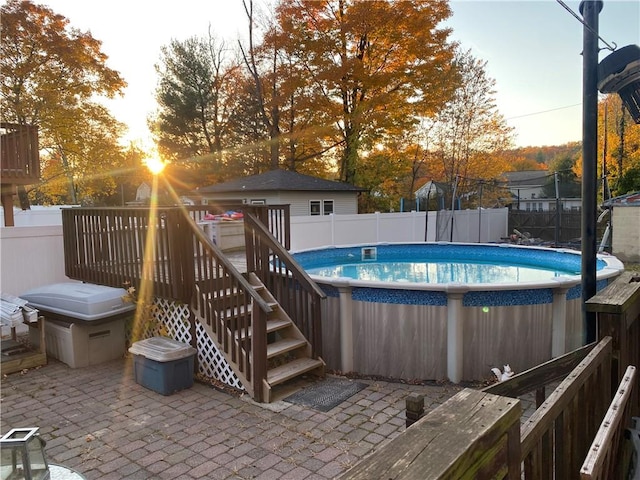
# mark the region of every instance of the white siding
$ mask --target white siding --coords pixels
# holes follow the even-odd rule
[[[612,254],[618,257],[620,260],[630,262],[640,262],[640,243],[638,240],[640,237],[640,206],[620,206],[614,205],[612,215],[612,224],[613,228],[612,239]]]
[[[233,200],[242,201],[249,204],[253,200],[265,200],[267,204],[275,205],[282,204],[290,204],[290,208],[291,216],[303,216],[310,215],[309,204],[310,200],[333,200],[334,204],[334,215],[358,214],[357,196],[356,192],[319,191],[315,192],[298,191],[284,191],[280,192],[251,192],[247,195],[242,195],[238,193],[205,194],[202,196],[211,202],[218,200],[222,200],[226,201]]]

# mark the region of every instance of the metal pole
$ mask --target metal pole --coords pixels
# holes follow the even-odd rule
[[[582,150],[583,162],[582,185],[582,213],[581,234],[582,240],[581,259],[582,305],[583,322],[586,334],[586,343],[590,343],[596,340],[596,319],[595,312],[586,312],[586,301],[596,294],[596,260],[597,180],[597,118],[598,96],[597,84],[598,48],[598,16],[604,4],[601,0],[583,0],[580,4],[580,9],[585,25],[583,29],[583,101]]]
[[[453,242],[454,221],[455,203],[455,199],[457,191],[458,175],[456,175],[454,181],[453,191],[452,194],[451,215],[451,225],[450,238],[450,242]]]
[[[555,188],[555,202],[556,206],[555,227],[555,247],[559,246],[560,219],[560,203],[559,186],[558,171],[554,172]]]
[[[479,201],[478,214],[478,243],[481,243],[481,236],[482,216],[482,199],[483,187],[483,183],[480,183]]]
[[[427,192],[427,198],[425,212],[425,233],[424,242],[428,241],[428,224],[429,208],[429,204],[431,187],[430,186]]]

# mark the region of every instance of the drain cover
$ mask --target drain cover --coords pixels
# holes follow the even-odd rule
[[[328,379],[293,394],[283,399],[285,402],[310,407],[325,412],[330,410],[344,401],[356,393],[366,388],[368,384],[342,379]]]

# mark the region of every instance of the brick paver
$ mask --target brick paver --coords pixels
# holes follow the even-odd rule
[[[76,469],[88,479],[227,479],[329,479],[337,477],[364,457],[405,430],[405,398],[412,393],[425,394],[425,408],[434,408],[461,389],[454,385],[424,386],[361,380],[369,386],[326,413],[281,401],[276,408],[267,408],[248,399],[227,394],[200,383],[169,396],[160,395],[137,384],[132,379],[130,359],[123,359],[85,368],[73,369],[53,359],[44,367],[2,377],[0,396],[1,434],[18,427],[39,427],[41,437],[47,441],[46,451],[49,461]]]

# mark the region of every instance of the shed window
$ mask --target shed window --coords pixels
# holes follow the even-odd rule
[[[334,204],[333,200],[324,200],[323,203],[323,213],[324,215],[328,215],[333,214],[334,208]]]
[[[334,212],[334,200],[310,200],[310,215],[314,216],[315,215],[328,215]]]

